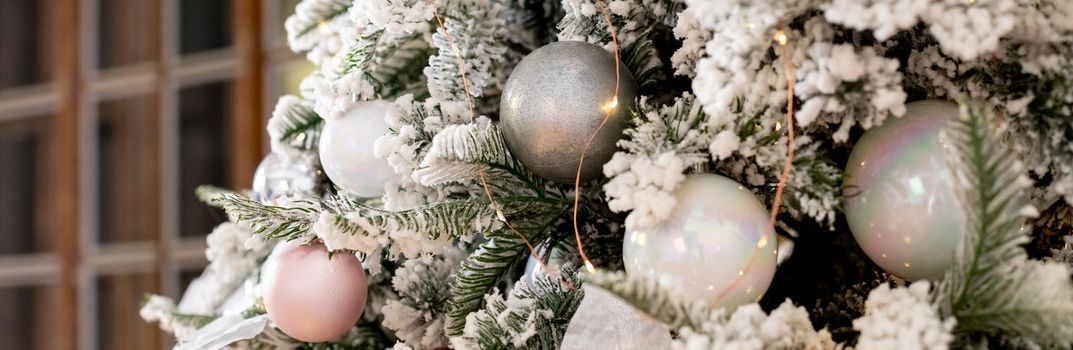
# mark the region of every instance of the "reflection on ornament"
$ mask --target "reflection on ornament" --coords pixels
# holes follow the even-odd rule
[[[367,298],[368,286],[362,265],[353,254],[340,253],[329,255],[323,244],[302,244],[296,241],[284,243],[276,249],[265,263],[262,288],[264,303],[268,316],[281,331],[296,339],[309,342],[324,342],[340,337],[353,327],[363,312]]]
[[[954,252],[962,236],[963,214],[955,194],[953,178],[946,159],[946,144],[940,137],[940,132],[949,120],[956,118],[959,113],[957,104],[945,101],[922,101],[908,104],[905,115],[896,119],[890,119],[864,133],[851,152],[845,172],[845,184],[846,214],[849,226],[857,242],[868,256],[885,271],[907,280],[934,279],[941,278],[945,268],[953,262]]]
[[[313,157],[298,156],[293,159],[285,159],[274,153],[270,153],[264,158],[255,171],[252,183],[252,190],[254,199],[262,203],[272,203],[280,197],[312,197],[317,195],[317,189],[319,184],[318,167]]]
[[[540,263],[531,253],[529,256],[521,280],[531,283],[535,282],[539,276],[543,276],[545,272]],[[557,249],[551,252],[547,257],[547,261],[545,261],[545,266],[548,272],[554,272],[559,271],[566,259],[564,251]],[[535,253],[542,258],[545,256],[547,247],[544,243],[535,247]]]
[[[615,63],[613,56],[600,46],[583,42],[567,41],[549,44],[530,53],[514,68],[504,88],[500,105],[500,120],[504,138],[512,153],[529,169],[546,179],[561,183],[574,183],[581,154],[590,137],[600,128],[586,154],[581,174],[581,181],[593,179],[601,174],[602,165],[607,162],[616,150],[615,143],[621,138],[626,119],[637,95],[637,87],[632,75],[622,66],[617,97]],[[606,117],[606,125],[600,127]]]
[[[383,101],[363,101],[355,103],[346,114],[339,118],[327,120],[322,132],[319,148],[322,166],[328,177],[339,187],[359,197],[370,198],[383,196],[385,184],[394,176],[394,171],[387,161],[376,157],[373,150],[376,139],[390,131],[385,116],[391,103]]]
[[[688,176],[675,192],[677,203],[671,216],[652,230],[627,232],[624,243],[624,260],[627,273],[644,275],[688,300],[701,301],[713,306],[732,307],[759,300],[767,289],[773,277],[776,265],[777,247],[773,231],[768,227],[769,213],[751,192],[732,180],[714,174],[695,174]]]

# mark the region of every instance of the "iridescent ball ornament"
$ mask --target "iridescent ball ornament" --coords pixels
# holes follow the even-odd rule
[[[614,56],[601,46],[577,41],[566,41],[546,45],[527,55],[513,70],[504,87],[500,103],[500,126],[509,149],[527,168],[543,178],[560,183],[574,183],[583,149],[590,138],[599,129],[585,155],[584,166],[581,170],[581,182],[593,179],[602,174],[602,165],[608,161],[616,150],[616,143],[622,136],[629,112],[637,96],[637,85],[625,65],[619,66],[618,93],[616,97],[616,66]]]
[[[846,203],[846,215],[850,229],[857,242],[870,259],[887,272],[907,280],[939,279],[953,261],[955,250],[962,236],[963,213],[956,197],[953,175],[948,165],[944,148],[948,147],[939,133],[948,122],[959,115],[958,106],[953,102],[928,100],[908,104],[906,114],[899,118],[892,118],[864,133],[851,152],[845,172],[845,183],[843,193]]]
[[[262,203],[271,204],[277,199],[282,197],[289,198],[306,198],[316,196],[322,182],[318,165],[313,156],[296,155],[293,159],[286,159],[274,153],[270,153],[264,158],[255,171],[252,183],[252,191],[254,199]]]
[[[319,146],[320,158],[324,171],[334,184],[356,196],[366,198],[378,197],[384,194],[384,186],[394,175],[393,169],[385,159],[377,158],[374,154],[374,144],[377,139],[390,131],[385,117],[391,104],[385,101],[358,101],[340,118],[327,120],[323,129]]]
[[[353,254],[339,253],[330,255],[323,244],[306,244],[293,241],[284,243],[275,250],[266,262],[262,277],[263,300],[269,319],[288,336],[307,342],[322,342],[335,339],[343,335],[354,326],[363,312],[367,298],[368,286],[363,267]]]
[[[714,307],[734,307],[759,300],[767,290],[776,269],[777,244],[773,230],[769,229],[769,213],[752,192],[730,179],[715,174],[694,174],[687,177],[674,192],[677,203],[672,214],[655,228],[647,230],[634,230],[626,233],[623,255],[627,274],[639,274],[656,281],[665,289],[676,293],[685,300],[702,302]]]

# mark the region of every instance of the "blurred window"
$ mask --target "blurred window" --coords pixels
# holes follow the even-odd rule
[[[313,67],[287,49],[281,25],[298,0],[1,0],[0,5],[0,325],[0,349],[52,349],[72,344],[81,349],[127,349],[170,348],[174,341],[140,319],[137,312],[144,293],[158,293],[177,298],[206,265],[204,236],[226,218],[224,214],[197,201],[193,190],[203,184],[235,188],[248,186],[254,168],[266,150],[264,123],[279,94],[295,93],[299,82]],[[61,283],[64,276],[72,277],[73,285]]]

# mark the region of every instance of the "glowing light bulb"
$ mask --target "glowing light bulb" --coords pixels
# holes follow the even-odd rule
[[[604,112],[609,113],[616,111],[619,104],[617,95],[616,97],[615,95],[610,102],[601,107]]]
[[[776,42],[780,45],[786,45],[788,41],[788,39],[787,35],[784,31],[780,29],[775,33],[774,38]]]
[[[756,248],[763,248],[768,244],[768,240],[766,235],[761,237],[756,246]]]

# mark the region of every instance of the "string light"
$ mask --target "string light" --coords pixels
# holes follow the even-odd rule
[[[546,264],[542,260],[537,253],[534,247],[528,239],[512,226],[499,206],[494,199],[489,186],[488,185],[485,174],[483,170],[479,170],[478,172],[481,183],[485,193],[496,214],[497,219],[505,225],[510,230],[518,236],[526,245],[531,255],[539,264],[543,272],[547,275],[548,271]]]
[[[601,107],[602,110],[609,115],[613,113],[617,110],[619,103],[617,94],[608,103]]]
[[[618,99],[621,78],[620,73],[620,66],[619,49],[617,37],[617,32],[611,21],[608,11],[603,1],[597,1],[596,5],[600,10],[610,32],[615,64],[615,89],[614,94],[611,100],[601,108],[605,113],[603,120],[584,145],[579,160],[577,171],[575,176],[574,197],[572,220],[575,236],[575,240],[579,253],[586,268],[589,273],[596,273],[595,267],[585,253],[583,245],[581,241],[578,220],[579,202],[581,194],[580,191],[580,178],[585,156],[590,148],[592,142],[610,118],[613,113],[617,110],[619,103]]]
[[[499,204],[495,201],[485,175],[484,169],[478,169],[479,178],[482,186],[490,205],[494,210],[497,220],[501,222],[524,242],[531,255],[539,264],[546,276],[549,272],[547,266],[536,251],[533,245],[527,238],[511,225]],[[439,27],[443,32],[456,57],[456,62],[458,66],[463,84],[465,98],[470,115],[470,121],[472,122],[476,115],[469,90],[469,84],[466,75],[464,60],[461,54],[461,51],[455,43],[453,37],[443,23],[442,19],[437,10],[434,14]]]
[[[780,51],[780,60],[783,64],[785,72],[787,87],[787,95],[786,126],[788,139],[787,144],[787,157],[783,167],[780,179],[777,185],[768,223],[763,234],[757,244],[744,269],[739,271],[739,276],[725,289],[721,292],[717,299],[717,304],[721,302],[743,279],[744,274],[752,267],[754,261],[761,249],[769,243],[767,236],[774,231],[774,227],[781,203],[784,190],[792,169],[792,163],[794,156],[794,141],[793,118],[794,106],[793,101],[795,80],[792,63],[788,46],[788,38],[784,30],[778,29],[773,39],[778,43]],[[776,130],[780,127],[777,123]]]
[[[774,36],[775,41],[781,46],[783,46],[787,45],[788,41],[788,39],[787,35],[784,30],[778,29],[780,30],[777,30]]]
[[[470,115],[470,121],[472,122],[475,116],[474,108],[470,93],[468,80],[466,76],[465,63],[458,46],[456,45],[453,37],[445,26],[438,12],[439,11],[434,12],[434,16],[439,26],[452,49],[456,57],[456,62],[460,72],[465,98]]]

